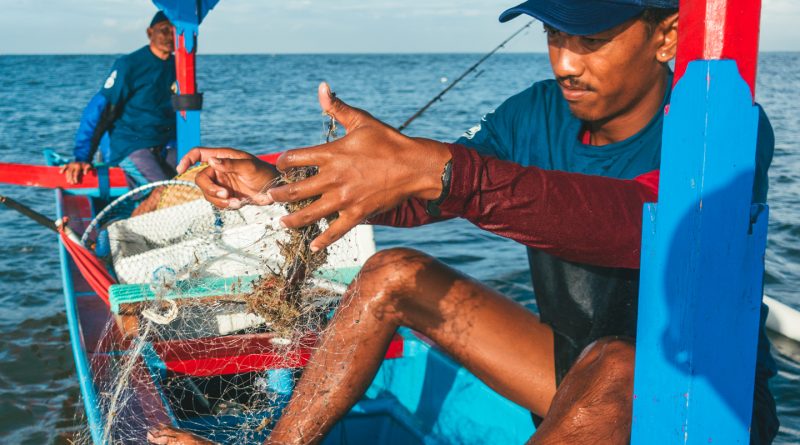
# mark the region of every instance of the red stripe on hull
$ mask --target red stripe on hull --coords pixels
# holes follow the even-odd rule
[[[0,163],[0,183],[10,184],[33,187],[75,189],[89,189],[98,187],[98,181],[96,171],[92,171],[84,177],[80,184],[68,184],[63,174],[59,173],[59,167],[10,163]],[[123,171],[118,168],[111,168],[109,171],[109,181],[111,187],[126,187],[127,185]]]
[[[39,165],[33,165],[13,163],[0,163],[0,183],[32,187],[72,189],[90,189],[99,187],[96,171],[92,171],[84,177],[79,184],[68,184],[63,174],[59,173],[59,167]],[[127,183],[122,169],[114,167],[109,169],[109,181],[110,187],[115,188],[127,187]],[[275,153],[257,156],[262,160],[274,164],[281,153]]]
[[[287,348],[273,345],[270,341],[274,336],[267,334],[259,334],[174,341],[156,342],[153,347],[169,371],[181,374],[202,377],[252,372],[272,369],[305,367],[313,352],[316,342],[316,337],[312,335],[305,336],[294,346]],[[403,357],[403,338],[397,334],[390,344],[385,359]]]

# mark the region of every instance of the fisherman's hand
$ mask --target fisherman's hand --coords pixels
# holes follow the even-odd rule
[[[208,162],[208,167],[197,174],[194,181],[202,191],[206,199],[216,206],[222,208],[237,209],[244,205],[250,204],[267,205],[273,203],[265,192],[271,186],[279,175],[275,167],[246,152],[230,148],[207,148],[199,147],[191,150],[181,160],[177,167],[177,171],[181,174],[197,162]]]
[[[338,218],[331,223],[328,229],[311,242],[311,250],[324,249],[371,215],[392,209],[411,197],[429,200],[438,199],[442,190],[442,172],[451,155],[445,144],[426,139],[408,137],[362,110],[350,107],[330,93],[329,85],[322,83],[319,89],[319,99],[322,109],[345,127],[347,134],[340,139],[320,146],[287,151],[276,162],[281,172],[293,167],[318,166],[318,173],[304,180],[271,189],[268,193],[275,202],[292,202],[319,196],[318,200],[306,207],[281,219],[282,223],[288,227],[302,227],[338,212]]]
[[[214,445],[214,443],[187,432],[182,431],[169,426],[162,426],[147,432],[147,439],[149,443],[159,445]]]
[[[82,177],[90,172],[93,168],[91,163],[85,162],[75,161],[62,165],[59,170],[59,173],[64,174],[68,183],[71,184],[78,184],[82,182]]]

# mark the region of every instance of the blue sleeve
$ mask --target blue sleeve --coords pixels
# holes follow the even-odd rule
[[[101,115],[105,109],[108,102],[105,96],[100,93],[96,93],[85,108],[83,112],[78,130],[75,137],[74,156],[76,161],[85,162],[91,162],[96,148],[92,146],[92,140]]]
[[[775,139],[773,129],[766,114],[761,106],[757,104],[759,113],[756,154],[755,173],[753,188],[753,202],[760,203],[766,203],[768,190],[769,186],[768,181],[768,170],[771,164],[774,152]]]
[[[100,91],[100,92],[107,100],[112,105],[118,106],[123,104],[128,93],[128,89],[126,85],[127,81],[127,64],[124,58],[121,58],[116,60]]]
[[[543,108],[549,96],[547,82],[537,82],[524,90],[508,98],[496,109],[486,114],[477,125],[467,131],[455,143],[469,147],[484,156],[491,156],[505,161],[522,162],[526,159],[517,159],[522,155],[526,154],[529,148],[525,141],[537,132],[532,124],[537,120],[533,118],[544,112]],[[521,144],[526,147],[522,150],[514,148]]]
[[[495,110],[483,116],[478,124],[468,130],[464,135],[457,139],[455,143],[466,146],[485,156],[490,156],[505,160],[513,160],[512,155],[513,142],[512,136],[515,111],[519,108],[515,106],[516,100],[516,95],[506,101]]]

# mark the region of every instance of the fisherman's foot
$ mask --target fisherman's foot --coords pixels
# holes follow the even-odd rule
[[[163,426],[149,431],[147,435],[147,439],[149,443],[157,445],[215,445],[214,443],[190,433],[173,428],[174,427]]]

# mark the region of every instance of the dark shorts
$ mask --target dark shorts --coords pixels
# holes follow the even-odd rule
[[[137,150],[132,153],[121,162],[119,166],[124,170],[129,187],[134,188],[153,182],[171,179],[177,175],[175,168],[177,164],[177,154],[175,149],[168,149],[161,147],[153,147]]]
[[[776,404],[768,384],[771,373],[769,371],[757,368],[754,397],[753,413],[751,423],[751,445],[771,445],[777,433],[780,425],[776,409]]]
[[[768,445],[772,443],[778,432],[779,424],[776,408],[776,404],[768,384],[772,372],[757,365],[754,393],[753,410],[750,433],[751,432],[750,445]],[[573,342],[554,331],[554,355],[557,386],[559,385],[582,351],[575,347]],[[538,427],[542,420],[539,416],[533,415],[535,425]]]

